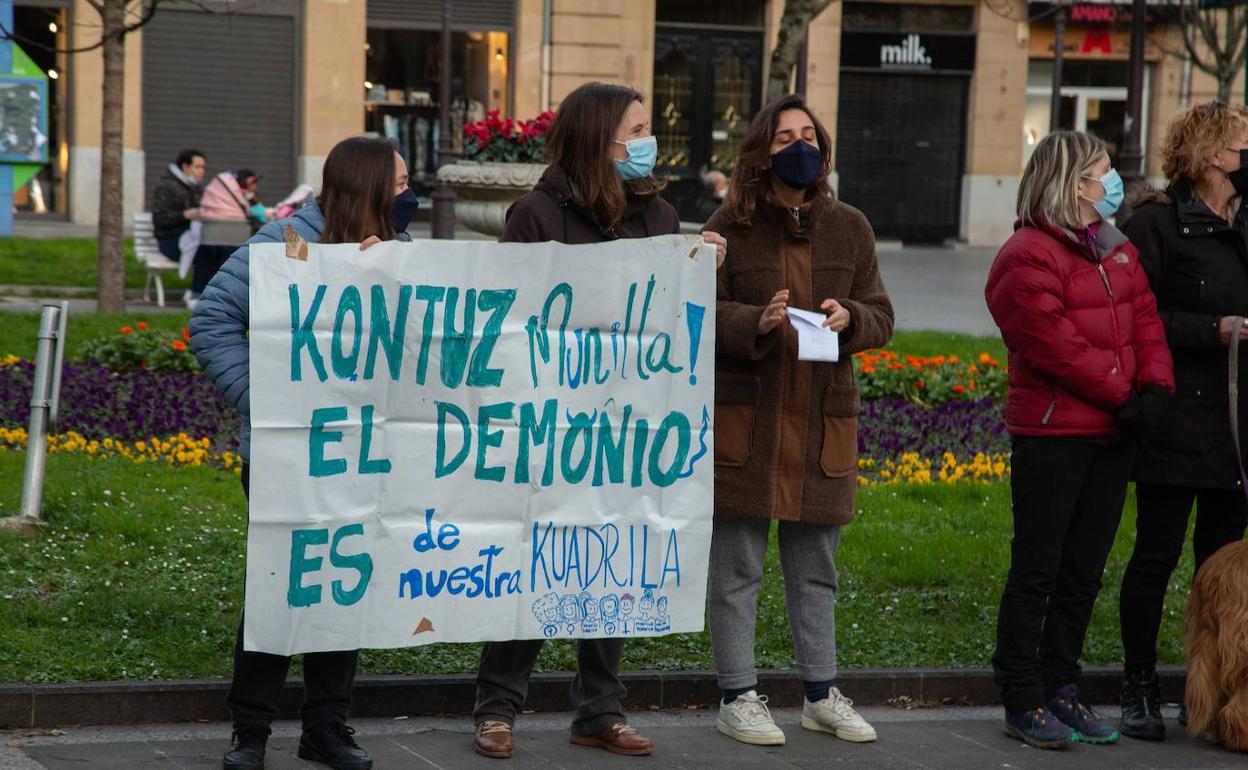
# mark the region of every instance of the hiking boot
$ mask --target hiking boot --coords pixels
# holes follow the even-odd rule
[[[304,730],[301,736],[297,753],[300,758],[325,764],[336,770],[371,770],[373,763],[371,758],[355,741],[353,737],[356,730],[344,724],[331,724]]]
[[[253,727],[234,728],[231,748],[223,757],[223,770],[263,770],[266,746],[269,731],[261,728]]]
[[[1128,675],[1123,680],[1121,700],[1122,714],[1120,729],[1122,734],[1135,739],[1154,741],[1164,741],[1166,731],[1161,709],[1159,678],[1155,672],[1146,674]]]
[[[875,741],[877,737],[876,732],[852,707],[852,701],[844,696],[835,686],[829,690],[829,697],[816,702],[804,701],[801,726],[809,730],[830,733],[843,740],[854,742],[868,742]]]
[[[719,732],[744,743],[755,745],[784,745],[786,736],[777,726],[771,716],[767,705],[767,697],[758,695],[754,690],[739,696],[731,703],[721,703],[716,727]]]
[[[1056,696],[1048,701],[1048,709],[1052,714],[1077,733],[1079,741],[1092,744],[1105,745],[1117,743],[1120,737],[1119,731],[1107,722],[1090,707],[1081,701],[1078,697],[1077,687],[1072,684],[1061,688]]]
[[[1041,707],[1032,711],[1007,713],[1005,723],[1005,733],[1010,736],[1016,738],[1033,747],[1044,749],[1063,749],[1078,740],[1078,734],[1045,708]]]

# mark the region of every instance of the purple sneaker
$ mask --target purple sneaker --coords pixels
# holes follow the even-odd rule
[[[1007,713],[1005,731],[1007,735],[1021,740],[1031,746],[1043,749],[1064,749],[1070,744],[1078,740],[1078,734],[1055,716],[1047,709],[1043,707],[1030,711]]]
[[[1113,744],[1119,741],[1119,731],[1078,698],[1077,686],[1073,685],[1066,685],[1047,704],[1049,711],[1078,734],[1078,740],[1086,743],[1104,745]]]

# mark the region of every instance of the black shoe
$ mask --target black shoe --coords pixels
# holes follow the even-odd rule
[[[1139,675],[1129,674],[1124,678],[1121,697],[1122,715],[1120,730],[1122,735],[1141,740],[1162,741],[1165,737],[1165,727],[1161,711],[1160,690],[1160,680],[1155,672]]]
[[[261,728],[249,727],[235,729],[232,736],[232,748],[223,757],[223,770],[263,770],[268,731]]]
[[[354,729],[344,724],[337,724],[317,727],[302,733],[298,749],[298,756],[303,759],[327,764],[335,770],[371,770],[373,763],[371,758],[353,739]]]

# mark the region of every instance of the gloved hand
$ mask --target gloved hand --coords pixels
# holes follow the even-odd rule
[[[1116,414],[1120,428],[1124,433],[1141,440],[1147,439],[1159,426],[1168,406],[1169,394],[1166,388],[1159,384],[1149,384],[1138,394],[1133,392],[1127,402]]]

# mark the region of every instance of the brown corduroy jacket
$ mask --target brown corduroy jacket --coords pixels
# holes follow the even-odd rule
[[[761,201],[749,229],[728,223],[721,210],[705,226],[728,239],[727,258],[718,272],[715,433],[715,514],[721,516],[782,519],[829,525],[846,524],[853,519],[857,477],[857,420],[860,399],[852,368],[852,353],[886,344],[893,334],[894,312],[878,270],[873,230],[860,211],[822,194],[795,210]],[[799,361],[797,335],[788,320],[764,336],[757,331],[762,312],[777,291],[790,290],[789,306],[817,312],[825,299],[835,299],[851,312],[850,328],[840,334],[840,362],[834,363]]]

